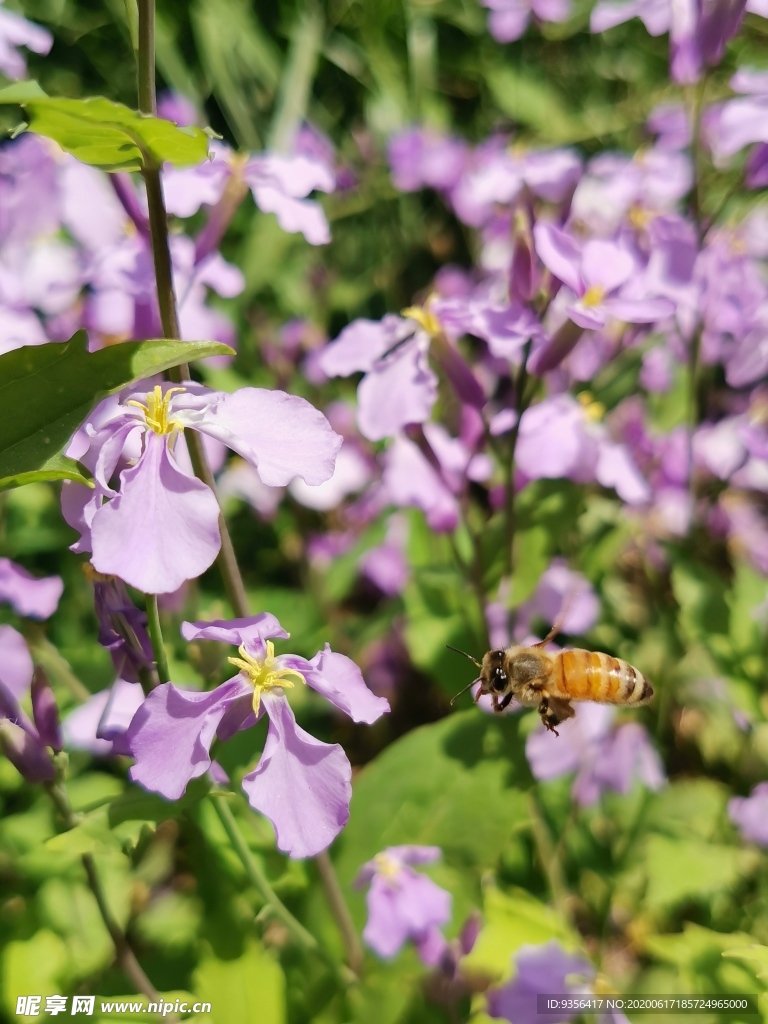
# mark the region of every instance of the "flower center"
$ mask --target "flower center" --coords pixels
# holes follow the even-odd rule
[[[183,430],[184,426],[182,422],[170,416],[172,396],[176,393],[182,393],[186,390],[181,387],[170,388],[163,394],[162,385],[156,385],[151,393],[146,394],[146,404],[134,398],[125,403],[140,409],[144,414],[147,427],[156,433],[161,435],[170,434],[174,429]]]
[[[599,285],[593,285],[587,289],[581,299],[582,302],[585,306],[592,307],[599,305],[603,301],[605,294],[605,289]]]
[[[383,877],[389,880],[394,880],[399,876],[401,869],[401,865],[395,858],[384,852],[380,852],[373,858],[376,872]]]
[[[415,320],[431,338],[435,338],[442,332],[442,328],[436,315],[432,312],[431,307],[432,298],[430,297],[423,307],[413,306],[405,308],[400,312],[403,317]]]
[[[303,683],[307,682],[303,675],[296,670],[288,668],[275,668],[274,644],[270,641],[266,641],[266,658],[258,658],[248,653],[243,644],[238,648],[239,658],[233,657],[228,658],[229,663],[238,668],[254,689],[252,706],[255,714],[259,713],[262,692],[278,688],[293,688],[294,684],[288,677],[293,677]]]
[[[594,400],[590,391],[583,391],[577,397],[579,402],[583,408],[585,417],[588,422],[598,422],[602,420],[605,414],[605,406],[601,403]]]

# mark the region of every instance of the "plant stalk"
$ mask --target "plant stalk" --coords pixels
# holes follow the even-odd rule
[[[157,675],[160,683],[170,682],[170,675],[166,651],[163,639],[158,606],[157,595],[151,594],[145,594],[145,603],[148,622],[148,630],[154,654]]]

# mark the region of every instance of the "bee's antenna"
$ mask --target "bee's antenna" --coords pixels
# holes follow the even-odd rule
[[[482,668],[482,664],[476,659],[472,656],[450,645],[446,645],[447,648],[457,653],[461,654],[469,660],[473,662],[478,668]],[[460,691],[463,693],[464,691]]]
[[[476,678],[454,696],[450,701],[451,707],[457,699],[466,692],[473,686],[481,680]],[[458,653],[464,653],[463,651]]]

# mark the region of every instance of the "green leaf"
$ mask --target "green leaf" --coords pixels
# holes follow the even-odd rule
[[[468,970],[488,972],[492,976],[509,974],[511,956],[523,945],[529,944],[538,945],[556,939],[569,950],[579,949],[579,939],[558,913],[523,890],[517,889],[504,893],[490,885],[483,893],[483,926],[476,943],[465,963]]]
[[[15,82],[0,89],[0,104],[11,104],[22,105],[35,100],[47,98],[47,95],[36,81],[30,80]]]
[[[409,843],[441,846],[447,867],[458,867],[467,884],[478,884],[482,871],[493,867],[511,836],[527,818],[527,790],[532,782],[519,730],[520,716],[489,716],[475,708],[410,732],[387,748],[357,776],[353,792],[350,820],[341,838],[337,867],[345,892],[361,865],[387,846]],[[364,915],[362,898],[354,896],[353,911],[361,921]]]
[[[32,483],[51,482],[69,480],[91,486],[91,476],[80,463],[59,453],[48,458],[38,469],[20,473],[0,479],[0,489],[10,489]]]
[[[66,151],[84,163],[109,171],[137,171],[169,162],[176,166],[191,166],[206,161],[208,154],[208,137],[197,127],[179,127],[169,121],[145,115],[102,97],[83,99],[51,98],[36,92],[34,88],[13,86],[0,91],[0,103],[17,103],[24,108],[29,119],[28,130],[54,140]]]
[[[59,936],[47,929],[40,929],[27,940],[9,942],[2,952],[2,963],[0,969],[0,996],[11,1020],[15,1016],[17,996],[34,994],[44,996],[60,994],[68,976],[69,955],[66,944]]]
[[[760,980],[768,984],[768,946],[755,944],[747,946],[723,951],[722,956],[734,958],[748,962],[751,968]]]
[[[672,568],[671,579],[674,595],[680,607],[680,624],[687,637],[693,640],[711,640],[713,634],[727,635],[729,627],[729,611],[726,601],[724,580],[719,574],[703,565],[690,562],[685,562],[681,560]]]
[[[44,472],[99,399],[132,383],[181,363],[213,355],[232,354],[230,347],[214,342],[183,342],[164,339],[124,343],[88,353],[85,332],[78,332],[68,343],[24,347],[0,356],[0,400],[4,411],[0,422],[0,486],[10,486],[22,475]]]
[[[670,838],[653,834],[648,841],[646,851],[648,882],[645,903],[650,910],[670,908],[690,900],[709,900],[714,894],[730,890],[759,863],[759,855],[753,851],[694,840]]]
[[[261,1024],[284,1024],[286,1017],[285,977],[277,960],[255,942],[250,942],[241,956],[235,959],[223,960],[209,954],[201,960],[193,975],[193,989],[198,1000],[210,1002],[214,1010],[216,1024],[240,1024],[244,1021],[257,1021]],[[200,1021],[212,1019],[205,1015]]]

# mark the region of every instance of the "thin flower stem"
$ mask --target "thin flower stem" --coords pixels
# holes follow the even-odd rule
[[[361,976],[363,968],[363,950],[359,938],[331,860],[327,852],[323,851],[314,858],[329,907],[339,929],[346,951],[348,965],[357,976]]]
[[[248,879],[258,891],[271,913],[282,922],[302,948],[306,951],[320,956],[328,965],[344,987],[357,982],[357,976],[350,969],[334,960],[320,945],[317,940],[294,916],[282,902],[274,891],[262,869],[242,836],[226,796],[222,794],[212,793],[210,797],[218,817],[234,850],[240,859]]]
[[[145,603],[148,622],[148,630],[152,645],[157,673],[160,683],[167,683],[170,679],[170,675],[166,651],[163,639],[158,606],[157,596],[153,594],[146,594]]]
[[[117,965],[131,981],[138,992],[142,993],[151,1002],[160,1003],[162,998],[142,968],[124,932],[115,918],[108,904],[105,891],[93,855],[87,852],[81,855],[81,860],[89,887],[96,901],[101,917],[114,945]],[[74,828],[79,821],[72,810],[62,780],[57,780],[43,785],[58,813],[65,823],[67,830]],[[164,1018],[178,1023],[178,1017],[173,1016]]]
[[[516,449],[522,417],[533,395],[526,395],[526,388],[529,378],[527,367],[531,346],[530,340],[525,347],[522,361],[515,380],[515,408],[517,412],[517,419],[512,431],[509,443],[507,470],[505,485],[504,520],[505,552],[505,576],[511,580],[514,567],[514,557],[513,550],[516,527],[515,492],[514,482]]]
[[[534,841],[542,868],[547,878],[553,899],[561,915],[568,924],[573,925],[569,893],[562,870],[558,851],[553,842],[536,795],[532,791],[528,807]]]
[[[164,338],[180,339],[180,333],[169,245],[167,215],[164,201],[159,167],[145,166],[142,172],[146,187],[150,229],[159,309]],[[154,37],[155,9],[154,0],[139,0],[139,46],[137,55],[139,104],[141,112],[152,115],[156,114],[155,86],[155,60]],[[224,516],[219,515],[221,549],[217,559],[229,600],[236,615],[242,617],[248,614],[247,596]],[[192,430],[184,432],[195,474],[216,494],[215,481],[205,453],[201,436]],[[191,378],[188,364],[181,364],[169,370],[169,375],[176,384]]]

